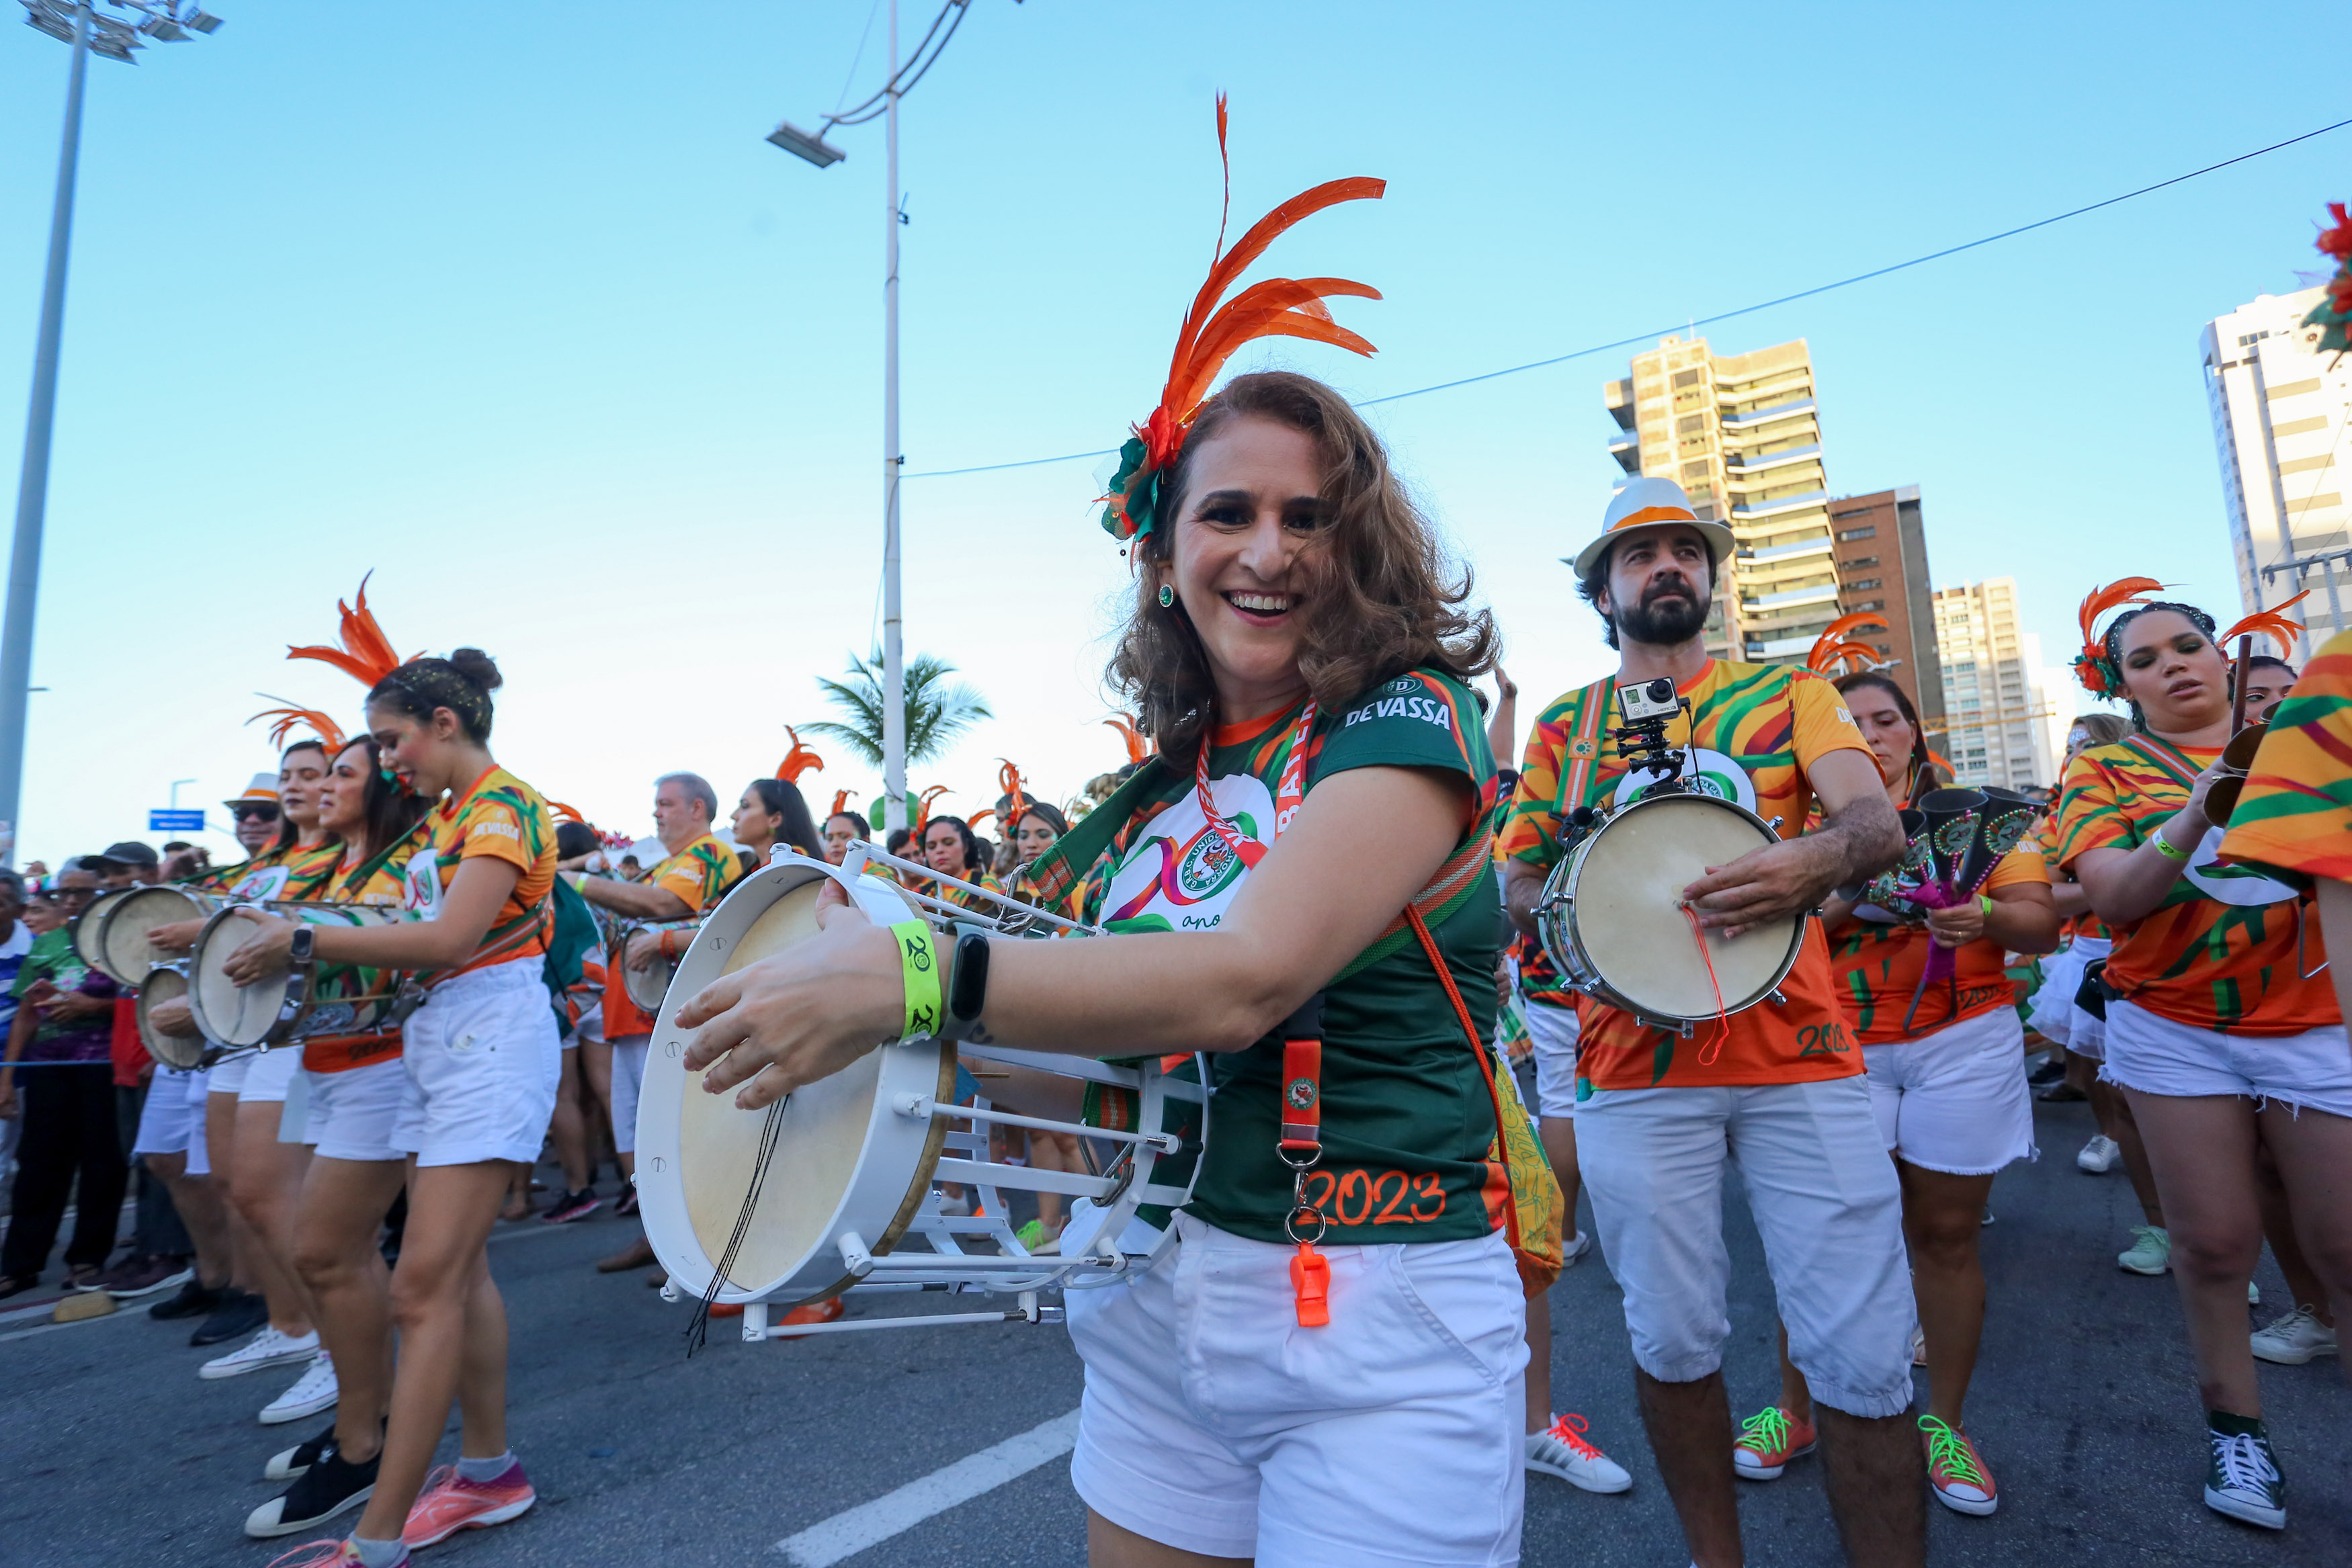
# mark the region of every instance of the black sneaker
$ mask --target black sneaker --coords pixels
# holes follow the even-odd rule
[[[151,1317],[168,1320],[209,1315],[219,1308],[226,1299],[226,1287],[205,1287],[192,1274],[174,1294],[149,1308]]]
[[[2063,1079],[2067,1070],[2063,1061],[2054,1059],[2045,1062],[2028,1075],[2029,1086],[2035,1088],[2041,1088]]]
[[[614,1212],[616,1216],[626,1217],[638,1214],[638,1196],[633,1181],[625,1186],[622,1195],[614,1205]]]
[[[247,1519],[245,1528],[249,1537],[267,1539],[310,1529],[369,1500],[375,1485],[382,1453],[359,1465],[345,1460],[330,1436],[318,1458],[283,1494],[257,1507]]]
[[[118,1301],[147,1296],[171,1288],[194,1278],[187,1260],[147,1254],[121,1263],[101,1277],[100,1287]]]
[[[191,1346],[207,1346],[248,1335],[267,1323],[268,1316],[267,1302],[261,1295],[232,1290],[226,1291],[218,1308],[191,1334]]]
[[[300,1477],[318,1462],[322,1453],[333,1443],[335,1426],[331,1421],[327,1427],[295,1447],[281,1451],[271,1458],[265,1468],[265,1480],[291,1480]]]

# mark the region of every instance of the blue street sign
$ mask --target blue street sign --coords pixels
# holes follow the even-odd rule
[[[201,809],[183,810],[168,809],[150,809],[147,830],[151,832],[202,832],[205,828],[205,813]]]

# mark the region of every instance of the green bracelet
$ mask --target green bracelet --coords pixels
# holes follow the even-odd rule
[[[2191,852],[2177,848],[2166,838],[2160,828],[2151,836],[2160,854],[2173,862],[2186,863],[2191,857]]]
[[[901,1040],[912,1040],[935,1035],[940,1021],[940,990],[938,967],[929,924],[919,918],[895,924],[889,928],[900,949],[904,984],[905,1021]]]
[[[1993,912],[1993,901],[1989,894],[1980,893],[1978,896],[1978,900],[1982,915],[1989,919]]]

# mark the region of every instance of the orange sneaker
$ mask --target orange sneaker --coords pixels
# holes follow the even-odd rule
[[[788,1312],[780,1321],[781,1325],[811,1324],[835,1322],[842,1317],[845,1310],[845,1302],[839,1295],[820,1302],[803,1305]],[[793,1334],[776,1334],[773,1338],[794,1339],[808,1336]]]
[[[1937,1499],[1953,1511],[1975,1516],[1990,1516],[1997,1511],[1997,1488],[1968,1435],[1932,1416],[1921,1416],[1916,1419],[1926,1447],[1929,1482]]]
[[[1762,1481],[1779,1478],[1790,1459],[1812,1452],[1816,1443],[1816,1431],[1811,1424],[1800,1422],[1781,1407],[1769,1406],[1744,1423],[1732,1454],[1737,1472],[1742,1479]]]
[[[349,1539],[314,1541],[272,1560],[267,1568],[362,1568],[362,1562]]]
[[[490,1481],[468,1481],[455,1465],[435,1468],[409,1513],[403,1532],[403,1542],[412,1551],[436,1544],[461,1529],[483,1527],[506,1522],[527,1511],[536,1500],[536,1495],[518,1459]]]

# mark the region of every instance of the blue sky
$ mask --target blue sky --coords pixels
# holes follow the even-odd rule
[[[881,126],[838,131],[849,161],[820,172],[762,142],[777,118],[806,123],[879,82],[881,21],[862,0],[701,11],[595,3],[362,11],[223,0],[226,26],[127,67],[93,60],[37,654],[22,854],[55,858],[134,832],[179,778],[184,801],[216,801],[271,759],[252,714],[268,691],[357,718],[355,684],[281,651],[331,635],[333,601],[373,569],[373,600],[402,651],[484,645],[507,671],[496,749],[520,775],[612,825],[644,831],[656,773],[695,768],[730,793],[782,757],[784,724],[824,716],[814,683],[872,637],[879,560]],[[1109,447],[1154,402],[1176,321],[1204,271],[1218,217],[1212,95],[1232,94],[1236,225],[1305,185],[1346,173],[1385,177],[1387,198],[1321,214],[1278,246],[1269,268],[1364,278],[1387,298],[1340,306],[1378,359],[1286,343],[1237,361],[1305,368],[1366,399],[1660,328],[1979,236],[2290,137],[2350,113],[2322,89],[2241,91],[2242,67],[2341,21],[2329,7],[1448,6],[976,0],[959,38],[903,110],[904,444],[913,472]],[[2054,661],[2091,582],[2146,571],[2226,614],[2235,599],[2196,339],[2207,319],[2319,270],[2313,220],[2352,190],[2352,130],[2045,232],[1710,330],[1723,352],[1804,336],[1817,363],[1830,483],[1842,493],[1919,484],[1938,583],[2011,573]],[[1121,759],[1098,676],[1125,570],[1092,517],[1091,461],[907,485],[907,638],[961,664],[998,716],[919,778],[976,810],[1007,756],[1054,798]],[[1613,475],[1600,390],[1622,351],[1374,409],[1406,472],[1502,621],[1524,710],[1608,667],[1559,558],[1594,527]],[[26,27],[0,26],[0,400],[9,443],[31,355],[68,50]],[[877,782],[838,756],[810,793]],[[931,12],[906,0],[910,42]]]

